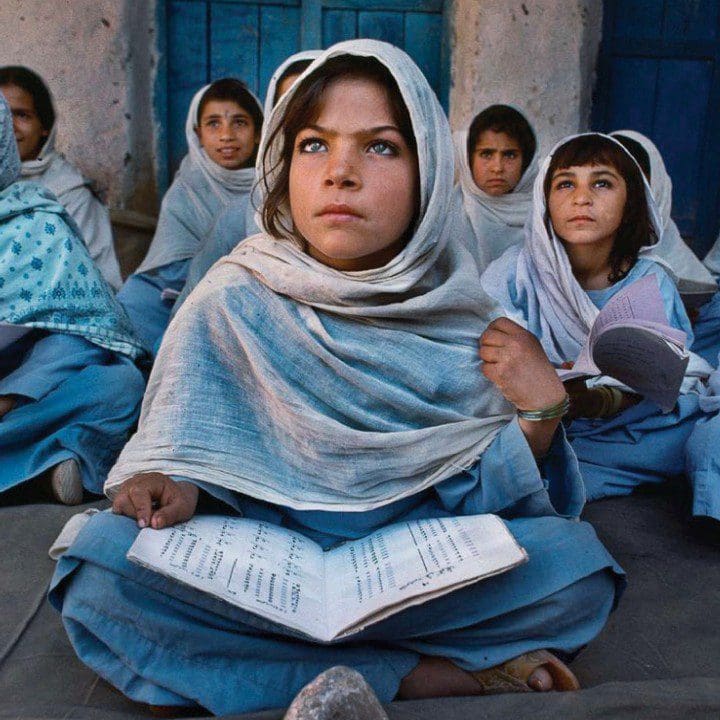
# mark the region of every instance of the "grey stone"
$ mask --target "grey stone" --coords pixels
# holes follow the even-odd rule
[[[373,691],[359,672],[343,666],[335,666],[320,674],[300,691],[287,710],[283,720],[389,720]]]

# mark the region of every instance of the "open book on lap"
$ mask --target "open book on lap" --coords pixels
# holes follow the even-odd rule
[[[599,313],[584,345],[571,370],[559,369],[558,374],[563,381],[584,377],[605,376],[612,377],[646,398],[656,403],[665,412],[671,411],[676,402],[689,360],[689,355],[685,348],[686,333],[669,325],[657,279],[654,275],[649,275],[629,285],[610,299]]]
[[[508,570],[527,561],[527,555],[497,515],[481,515],[420,520],[398,523],[327,551],[303,535],[268,523],[244,518],[207,515],[163,530],[143,529],[126,555],[131,561],[256,614],[296,630],[319,642],[328,642],[351,635],[403,609]]]

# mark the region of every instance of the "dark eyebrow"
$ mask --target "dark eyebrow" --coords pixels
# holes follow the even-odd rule
[[[383,125],[361,130],[354,134],[358,136],[373,135],[387,131],[393,131],[399,134],[402,134],[397,126],[389,125]],[[337,135],[337,132],[327,128],[314,124],[310,124],[301,128],[300,132],[308,130],[331,136]]]
[[[204,117],[203,120],[204,121],[212,119],[218,119],[224,117],[224,114],[218,113],[214,113]],[[249,118],[250,116],[247,112],[236,112],[231,115],[232,119],[240,117],[245,118]]]

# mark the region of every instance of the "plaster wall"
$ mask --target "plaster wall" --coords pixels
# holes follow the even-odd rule
[[[54,96],[58,121],[58,149],[94,181],[111,206],[155,213],[157,202],[152,155],[153,139],[152,85],[155,47],[154,2],[146,0],[3,0],[0,4],[0,64],[17,64],[29,66],[44,78]]]
[[[548,151],[555,142],[564,136],[588,128],[594,73],[602,26],[602,0],[458,0],[454,0],[451,12],[451,44],[452,58],[450,104],[450,121],[454,129],[466,128],[478,112],[493,103],[513,104],[525,113],[534,126],[543,152]]]

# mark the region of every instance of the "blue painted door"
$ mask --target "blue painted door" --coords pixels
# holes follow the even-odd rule
[[[673,182],[673,216],[683,236],[701,258],[716,238],[720,227],[720,70],[720,2],[716,0],[604,0],[603,31],[593,112],[593,127],[606,131],[623,128],[635,129],[649,136],[660,149]]]
[[[422,68],[444,105],[447,101],[449,72],[443,0],[161,0],[158,5],[160,63],[156,85],[156,106],[160,123],[160,151],[159,185],[164,189],[187,151],[184,130],[185,119],[190,100],[200,86],[227,75],[239,77],[262,99],[273,71],[288,56],[301,49],[324,48],[342,40],[363,37],[385,40],[404,48]]]

